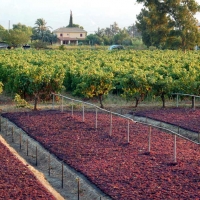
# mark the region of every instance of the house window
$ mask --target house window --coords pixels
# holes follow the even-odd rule
[[[81,37],[84,35],[80,34],[80,38]]]
[[[62,37],[63,35],[61,32],[60,36]]]

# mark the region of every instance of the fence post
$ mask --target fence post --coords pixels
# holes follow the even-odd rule
[[[95,108],[96,112],[96,116],[95,127],[97,130],[97,123],[98,111],[97,107]]]
[[[54,108],[55,96],[53,92],[52,96],[53,95],[52,108],[53,110]]]
[[[38,163],[38,154],[37,145],[36,147],[36,163],[35,163],[37,167]]]
[[[85,121],[84,110],[84,104],[82,104],[83,112],[83,119],[82,117],[83,123]]]
[[[110,111],[110,132],[109,134],[111,137],[112,133],[112,113]]]
[[[129,136],[130,138],[130,133],[129,120],[128,121],[127,134],[127,140],[128,144],[130,140]]]
[[[149,131],[148,144],[148,152],[150,155],[151,147],[151,134],[152,128],[153,127],[149,126]]]
[[[178,107],[178,95],[177,93],[176,103],[176,107]]]
[[[177,162],[177,157],[176,152],[177,154],[176,149],[176,134],[174,134],[174,164],[178,163]]]
[[[73,115],[73,109],[74,101],[72,99],[72,117]]]
[[[61,112],[63,112],[63,96],[61,102],[62,103],[61,106]]]
[[[79,178],[76,178],[77,182],[77,192],[78,198],[77,199],[79,200],[80,198],[80,182]]]
[[[50,155],[49,153],[48,160],[48,171],[50,177],[51,167],[51,160]]]
[[[63,160],[62,162],[62,170],[61,174],[62,172],[61,185],[63,189],[64,183],[64,169]]]
[[[200,143],[200,131],[198,134],[198,143]]]
[[[192,109],[195,110],[195,96],[192,96]]]

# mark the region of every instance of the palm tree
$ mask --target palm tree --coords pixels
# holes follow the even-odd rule
[[[44,22],[46,21],[42,18],[40,18],[36,20],[35,25],[37,26],[33,27],[36,31],[41,37],[41,38],[43,42],[44,34],[47,30],[50,30],[48,29],[52,27],[49,26],[46,26],[47,22]]]

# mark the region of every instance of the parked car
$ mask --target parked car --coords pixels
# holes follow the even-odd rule
[[[9,45],[8,44],[4,42],[0,42],[0,49],[7,49]]]
[[[113,45],[108,48],[110,50],[121,50],[125,49],[123,45]]]
[[[26,44],[22,46],[24,47],[22,48],[26,49],[30,49],[30,45]]]

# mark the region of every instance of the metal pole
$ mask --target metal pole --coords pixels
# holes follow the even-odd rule
[[[61,108],[61,112],[63,112],[63,96],[62,98],[62,102],[61,100],[62,103]]]
[[[148,151],[150,154],[151,148],[151,133],[152,129],[150,125],[149,127],[149,131],[148,144]]]
[[[177,161],[176,157],[177,159],[176,155],[177,157],[176,152],[177,154],[176,149],[176,134],[174,134],[174,163],[178,162]]]
[[[63,189],[64,183],[64,170],[63,161],[62,163],[62,176],[61,185]]]
[[[98,110],[99,109],[95,108],[96,112],[96,116],[95,127],[97,130],[97,120],[98,114]]]
[[[51,166],[51,162],[50,164],[51,160],[50,155],[49,153],[48,162],[48,168],[49,175],[50,177]]]
[[[129,144],[130,138],[129,139],[130,132],[129,123],[129,119],[128,121],[127,134],[127,141]]]
[[[77,190],[78,196],[78,200],[80,199],[80,193],[79,195],[80,191],[80,182],[78,177],[77,179]]]
[[[73,109],[74,101],[72,99],[72,117],[73,115]]]
[[[82,104],[83,110],[83,123],[85,121],[84,112],[84,104]]]
[[[194,98],[194,105],[193,109],[195,110],[195,95]]]
[[[176,107],[178,107],[178,95],[177,93],[176,103]]]
[[[38,164],[38,156],[37,145],[36,148],[36,167]]]
[[[111,137],[112,133],[112,113],[110,111],[110,132],[109,134]]]
[[[52,108],[54,109],[55,96],[53,93],[53,97]]]

